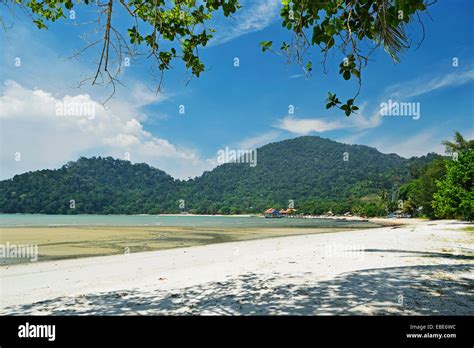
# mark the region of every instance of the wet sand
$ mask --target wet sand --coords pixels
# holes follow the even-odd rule
[[[278,237],[295,235],[337,232],[352,230],[348,228],[241,228],[177,227],[152,226],[148,227],[84,227],[16,227],[0,228],[0,244],[19,245],[37,245],[38,254],[38,261],[44,261],[97,256],[102,256],[186,247],[218,243]],[[0,265],[31,262],[31,258],[0,258]]]

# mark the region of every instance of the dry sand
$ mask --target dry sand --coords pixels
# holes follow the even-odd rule
[[[225,243],[140,253],[43,262],[0,267],[0,314],[9,315],[33,314],[56,315],[154,315],[159,314],[210,315],[341,314],[368,315],[401,314],[444,315],[474,315],[473,233],[460,230],[468,225],[452,221],[423,221],[411,220],[403,226],[371,229],[337,233],[305,235]]]

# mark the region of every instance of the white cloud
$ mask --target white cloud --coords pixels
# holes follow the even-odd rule
[[[352,134],[336,139],[336,141],[347,144],[352,144],[352,145],[356,144],[360,144],[361,139],[363,139],[368,133],[368,131],[362,131],[364,132],[360,132]]]
[[[306,135],[315,132],[319,133],[343,129],[355,129],[358,131],[374,128],[380,125],[382,119],[379,108],[375,109],[370,116],[366,116],[367,103],[363,103],[359,105],[359,109],[356,114],[353,114],[349,117],[339,117],[332,119],[315,117],[317,118],[301,118],[299,119],[292,116],[287,116],[280,120],[274,127],[293,133],[301,135]]]
[[[406,99],[411,98],[432,92],[433,91],[444,88],[458,86],[471,82],[474,78],[474,69],[469,70],[459,70],[446,74],[424,79],[418,79],[394,85],[390,86],[387,90],[388,98]]]
[[[346,127],[339,121],[329,121],[325,119],[315,118],[306,118],[298,119],[291,116],[287,116],[279,121],[279,123],[274,127],[294,133],[302,135],[306,135],[313,132],[324,132],[342,128]]]
[[[295,79],[302,78],[308,76],[305,74],[293,74],[295,75],[291,75],[287,78],[291,79]]]
[[[414,156],[420,156],[425,155],[429,152],[435,152],[439,154],[444,154],[444,148],[441,141],[448,138],[444,135],[441,135],[438,129],[433,128],[424,130],[408,138],[394,137],[389,138],[385,137],[386,138],[367,145],[377,148],[381,153],[394,153],[407,158]]]
[[[260,0],[258,1],[241,1],[242,8],[237,11],[235,15],[230,18],[226,18],[223,25],[219,25],[215,26],[216,32],[213,39],[209,42],[209,46],[214,46],[228,42],[241,36],[249,33],[262,30],[272,24],[276,19],[278,17],[281,6],[281,0]]]
[[[210,161],[201,159],[195,151],[178,147],[165,140],[151,134],[145,130],[139,120],[141,113],[139,107],[122,100],[118,103],[111,102],[106,108],[86,94],[58,97],[40,89],[28,89],[13,81],[7,80],[0,95],[0,107],[2,179],[25,171],[59,167],[68,161],[77,159],[81,155],[97,155],[124,158],[124,153],[129,152],[132,162],[146,162],[177,177],[195,176],[212,167]],[[87,116],[61,116],[56,114],[58,102],[64,105],[91,103],[96,111],[94,117]],[[16,152],[21,153],[21,161],[15,161]],[[148,102],[156,102],[156,99],[149,98]],[[137,85],[137,90],[142,91],[141,87]]]
[[[159,103],[168,99],[172,96],[163,90],[158,93],[149,88],[142,84],[135,84],[133,88],[131,93],[132,99],[134,105],[142,106],[147,105]]]
[[[374,106],[371,112],[367,113],[367,102],[361,104],[358,112],[347,118],[340,118],[334,121],[327,120],[326,118],[305,118],[299,119],[288,116],[279,121],[276,127],[296,134],[305,135],[314,132],[323,132],[346,128],[354,129],[358,131],[366,129],[370,129],[378,127],[382,122],[381,110],[380,103],[373,104]],[[385,90],[384,97],[380,98],[380,102],[392,99],[405,101],[411,98],[432,92],[439,89],[463,85],[474,80],[474,70],[455,71],[451,73],[422,80],[418,79],[392,85]],[[348,137],[350,142],[360,138],[360,134]]]
[[[271,131],[252,137],[246,138],[238,142],[237,146],[239,149],[243,149],[247,150],[254,149],[267,144],[275,140],[280,136],[280,132],[275,131]]]

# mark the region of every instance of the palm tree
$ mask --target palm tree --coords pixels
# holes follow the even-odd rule
[[[376,29],[374,39],[378,44],[383,46],[384,50],[389,54],[394,61],[398,63],[400,61],[399,54],[410,46],[408,38],[405,32],[405,23],[394,20],[391,18],[394,14],[389,13],[388,9],[392,7],[391,0],[382,0],[378,2],[377,14],[374,25]]]
[[[441,143],[445,146],[445,151],[449,154],[466,152],[471,149],[474,149],[474,140],[465,140],[464,138],[459,131],[455,131],[454,134],[454,140],[453,142],[446,140]]]

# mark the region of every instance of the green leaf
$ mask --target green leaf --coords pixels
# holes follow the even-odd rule
[[[334,45],[335,41],[333,37],[331,37],[327,43],[326,48],[327,49],[329,49]]]
[[[268,50],[272,48],[273,41],[263,41],[259,43],[261,44],[260,45],[262,49],[262,52],[266,52]]]

